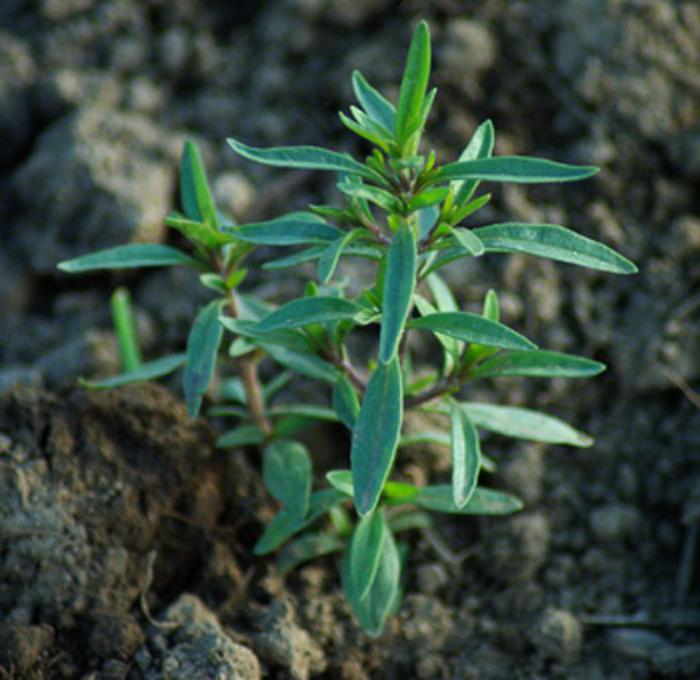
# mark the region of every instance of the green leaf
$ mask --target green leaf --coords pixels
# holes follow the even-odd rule
[[[314,379],[334,385],[338,379],[339,373],[331,364],[312,354],[304,353],[291,349],[261,342],[260,345],[272,358],[280,364],[298,373]]]
[[[494,145],[495,134],[493,125],[490,120],[486,120],[477,128],[469,142],[459,158],[460,162],[476,160],[491,157]],[[479,184],[478,180],[458,180],[451,183],[451,188],[455,195],[454,202],[455,206],[462,207],[468,204]]]
[[[254,554],[258,556],[262,556],[274,551],[294,535],[305,528],[305,523],[296,516],[289,513],[283,509],[274,516],[267,524],[261,536],[256,543],[253,550]]]
[[[473,230],[485,246],[487,252],[516,252],[529,254],[600,270],[620,274],[630,274],[638,272],[633,263],[604,244],[580,235],[561,226],[546,224],[505,223],[486,226]]]
[[[122,371],[127,373],[135,371],[142,362],[135,320],[130,295],[127,289],[119,286],[113,293],[110,299],[113,324],[117,340]]]
[[[350,497],[354,496],[352,473],[350,470],[344,469],[340,469],[336,470],[332,470],[326,473],[326,478],[333,488]]]
[[[456,209],[451,212],[449,221],[453,225],[457,224],[486,205],[491,199],[492,195],[488,193],[478,197],[473,200],[468,202],[461,207]],[[476,181],[475,184],[479,184]]]
[[[317,420],[328,422],[338,422],[338,417],[334,410],[320,405],[308,404],[283,404],[275,406],[271,409],[270,414],[274,416],[285,416],[290,415],[303,417],[308,419]]]
[[[466,312],[440,312],[409,321],[408,327],[421,329],[444,334],[462,341],[482,344],[505,349],[534,349],[536,345],[523,336],[504,325],[484,318],[478,315]]]
[[[367,594],[377,574],[383,551],[383,544],[389,532],[382,509],[375,509],[362,517],[355,528],[349,548],[349,575],[354,599],[363,600]]]
[[[286,546],[279,554],[275,562],[276,570],[283,576],[301,565],[316,558],[336,552],[342,549],[346,543],[334,535],[320,532],[318,533],[308,533]]]
[[[428,177],[427,185],[452,180],[475,180],[520,183],[543,183],[576,181],[586,179],[598,173],[598,169],[591,166],[576,166],[551,161],[539,158],[515,156],[503,156],[458,162],[442,166]]]
[[[431,58],[430,35],[428,26],[425,21],[420,21],[413,35],[400,88],[396,117],[396,134],[399,145],[403,147],[413,133],[417,131],[422,123],[423,107],[427,89],[430,72]]]
[[[486,252],[485,245],[480,238],[474,231],[464,228],[455,228],[449,225],[445,225],[454,238],[457,244],[467,255],[474,256],[479,256]]]
[[[593,439],[587,435],[575,429],[559,419],[539,412],[523,408],[496,405],[477,402],[462,402],[461,407],[473,423],[478,427],[507,436],[536,441],[560,444],[566,444],[579,447],[590,447],[593,443]]]
[[[240,446],[248,446],[262,444],[265,439],[265,435],[256,425],[246,424],[235,428],[226,432],[217,439],[216,446],[219,448],[232,448]]]
[[[332,400],[334,410],[340,420],[352,431],[358,416],[360,409],[360,404],[356,393],[350,381],[342,374],[338,379],[334,386]]]
[[[500,319],[500,307],[497,293],[493,289],[489,289],[485,297],[482,312],[482,316],[492,321],[498,322]]]
[[[361,229],[355,229],[346,233],[328,245],[319,259],[318,264],[318,277],[321,282],[325,284],[329,282],[334,273],[341,255],[343,251],[350,242],[366,234],[365,230]]]
[[[446,198],[450,191],[445,187],[437,187],[439,188],[427,189],[422,191],[409,202],[407,208],[408,212],[412,212],[438,204],[442,202]]]
[[[510,514],[522,509],[523,505],[520,500],[508,494],[490,489],[479,487],[475,489],[468,503],[460,509],[454,504],[452,488],[450,485],[437,485],[421,488],[415,500],[415,504],[429,510],[446,513],[470,515],[501,515]]]
[[[183,252],[171,247],[157,244],[128,244],[94,252],[77,258],[61,262],[57,266],[61,271],[72,273],[110,269],[124,269],[146,267],[155,267],[179,265],[198,267],[199,262]]]
[[[193,142],[188,140],[184,146],[181,162],[180,175],[180,190],[183,209],[187,217],[191,220],[204,223],[212,230],[216,230],[218,226],[218,219],[215,207],[208,184],[204,167],[198,147]]]
[[[403,224],[394,236],[388,250],[387,257],[387,266],[383,290],[382,320],[381,325],[379,359],[385,363],[390,362],[396,355],[399,344],[410,309],[415,286],[416,270],[416,244],[411,230],[408,224]]]
[[[384,495],[388,503],[396,504],[409,502],[418,494],[418,487],[411,484],[401,482],[387,481],[384,487]]]
[[[461,351],[462,344],[450,336],[439,333],[435,333],[436,338],[444,348],[445,352],[445,362],[444,373],[449,373],[459,359]],[[415,293],[414,301],[421,316],[428,316],[437,313],[437,310],[426,300],[421,296]]]
[[[187,342],[187,359],[183,376],[183,385],[186,403],[189,415],[194,418],[198,415],[200,409],[203,396],[213,375],[217,356],[223,333],[223,329],[219,322],[219,316],[223,303],[220,299],[210,303],[200,310],[190,331]]]
[[[224,327],[236,334],[253,339],[262,343],[277,345],[301,352],[314,352],[314,346],[306,336],[301,331],[294,329],[283,329],[266,332],[260,332],[258,329],[258,323],[254,321],[238,319],[226,316],[222,316],[219,320]]]
[[[393,535],[389,530],[383,543],[378,569],[369,590],[363,599],[358,598],[352,582],[350,565],[351,561],[350,550],[346,552],[341,568],[341,579],[343,590],[348,601],[358,622],[365,632],[372,637],[378,636],[381,632],[387,618],[397,605],[400,589],[401,559]]]
[[[328,243],[344,236],[344,232],[326,223],[322,219],[311,213],[293,213],[269,221],[225,228],[224,231],[239,240],[260,245],[283,246],[313,243]]]
[[[347,496],[336,489],[324,489],[312,493],[309,506],[309,510],[305,521],[307,526],[328,512],[333,508],[347,500]]]
[[[396,196],[380,188],[356,182],[341,181],[337,184],[337,188],[343,193],[354,198],[368,201],[391,213],[402,211],[402,203]]]
[[[400,434],[403,411],[403,398],[400,369],[398,361],[395,357],[389,364],[378,364],[368,383],[359,414],[353,432],[351,452],[351,463],[355,493],[355,503],[358,513],[362,516],[371,511],[376,505],[392,466]]]
[[[302,263],[318,259],[326,252],[328,246],[315,246],[288,256],[269,261],[263,264],[262,268],[266,270],[278,270],[295,266]],[[378,248],[362,245],[346,246],[343,254],[347,256],[356,256],[374,260],[381,260],[382,253]]]
[[[263,479],[266,487],[270,494],[282,504],[286,513],[300,519],[306,517],[309,506],[311,491],[311,461],[308,453],[304,446],[297,442],[284,440],[274,442],[265,448],[263,460]]]
[[[466,505],[475,491],[481,466],[481,455],[479,437],[476,429],[466,413],[455,401],[450,408],[452,465],[452,497],[454,505],[460,509]]]
[[[582,357],[544,350],[536,351],[513,351],[500,354],[487,359],[470,371],[470,378],[509,376],[552,377],[582,378],[594,376],[605,370],[605,364]]]
[[[394,534],[403,531],[417,529],[425,529],[433,527],[432,519],[429,514],[421,511],[409,511],[390,517],[388,524],[390,529]]]
[[[178,231],[191,242],[196,245],[213,249],[218,248],[232,241],[231,237],[217,230],[212,229],[203,223],[198,221],[192,220],[177,214],[171,214],[165,220],[166,225]]]
[[[170,355],[148,362],[139,365],[137,369],[101,380],[89,380],[79,379],[81,386],[91,389],[109,389],[129,384],[143,382],[162,377],[171,373],[183,366],[186,360],[186,354],[180,354]]]
[[[345,115],[342,111],[338,113],[342,123],[357,135],[386,151],[388,151],[393,141],[393,135],[377,124],[363,112],[355,107],[350,107],[356,119],[355,121]]]
[[[255,331],[263,333],[282,329],[297,328],[316,323],[322,323],[346,320],[353,320],[363,309],[360,305],[342,298],[317,296],[297,299],[285,304],[261,320],[255,327]]]
[[[354,92],[357,99],[369,117],[376,123],[380,125],[389,132],[394,132],[396,125],[396,112],[394,107],[383,95],[370,85],[359,71],[354,71],[352,75],[352,83]]]
[[[230,137],[227,142],[235,152],[247,159],[263,164],[277,167],[310,169],[332,171],[357,175],[370,179],[377,180],[377,174],[348,155],[317,147],[309,146],[280,147],[263,149],[250,147]]]

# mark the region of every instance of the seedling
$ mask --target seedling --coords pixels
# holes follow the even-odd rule
[[[215,370],[232,367],[237,376],[224,380],[213,414],[235,417],[238,424],[219,438],[220,447],[260,445],[264,483],[280,508],[254,547],[257,556],[279,551],[276,564],[283,573],[317,556],[340,552],[342,588],[361,627],[376,637],[400,604],[403,556],[396,537],[402,530],[430,526],[432,513],[502,515],[518,511],[523,504],[512,495],[479,486],[480,471],[495,464],[481,452],[479,429],[517,438],[587,447],[592,439],[554,417],[526,409],[462,400],[462,389],[475,380],[505,376],[589,378],[604,370],[604,364],[585,358],[539,349],[532,340],[500,322],[498,296],[489,290],[480,314],[460,309],[439,271],[448,263],[498,253],[523,253],[618,274],[634,274],[636,266],[610,248],[559,225],[512,222],[469,228],[462,222],[489,202],[490,194],[477,194],[481,182],[544,183],[578,181],[594,176],[596,169],[519,156],[493,157],[494,130],[490,120],[480,124],[457,161],[440,164],[434,151],[421,150],[421,137],[437,92],[428,89],[431,55],[428,25],[420,22],[413,36],[396,106],[355,71],[351,80],[359,106],[339,115],[344,125],[374,147],[364,162],[328,149],[306,146],[259,149],[229,138],[231,149],[248,160],[283,168],[301,168],[338,173],[341,205],[317,205],[264,222],[236,225],[215,207],[197,146],[186,142],[180,171],[182,212],[170,215],[165,222],[191,242],[190,253],[164,245],[134,243],[105,250],[59,264],[64,272],[143,267],[186,266],[200,272],[200,282],[212,291],[212,299],[195,317],[185,352],[142,363],[133,351],[125,357],[123,374],[89,385],[106,388],[156,378],[182,368],[185,400],[191,417],[197,416]],[[300,250],[263,263],[262,270],[276,273],[304,262],[315,262],[318,282],[309,282],[303,295],[277,306],[246,289],[246,259],[257,246],[300,246]],[[313,420],[339,421],[353,433],[347,467],[326,473],[327,487],[313,490],[311,457],[303,445],[292,438],[299,427]],[[422,440],[450,446],[453,474],[449,483],[420,487],[391,478],[398,448]],[[328,385],[329,403],[290,406],[277,403],[279,391],[298,374]],[[431,333],[443,348],[440,364],[427,379],[413,371],[410,335]],[[361,257],[375,264],[375,277],[353,298],[336,274],[340,259]],[[401,437],[405,411],[426,409],[447,416],[449,430]],[[376,351],[362,367],[346,348],[349,334],[377,329]],[[267,385],[261,382],[257,365],[268,358],[283,368]],[[121,338],[131,338],[131,331],[122,323]],[[137,347],[132,338],[121,346]]]

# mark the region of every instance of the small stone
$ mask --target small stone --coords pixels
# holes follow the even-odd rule
[[[217,203],[224,207],[232,214],[238,218],[242,218],[251,207],[256,197],[255,187],[243,174],[234,172],[221,174],[214,183],[214,192]]]
[[[420,565],[417,570],[417,581],[419,590],[423,593],[428,594],[433,594],[446,585],[449,580],[449,577],[445,568],[440,562]]]
[[[454,19],[448,23],[445,35],[442,41],[439,64],[444,76],[467,93],[473,90],[475,81],[494,64],[497,54],[497,45],[488,28],[479,22],[467,19]]]
[[[612,651],[630,658],[643,659],[651,659],[662,652],[671,648],[670,644],[665,638],[658,634],[653,632],[641,629],[622,629],[610,631],[608,635],[608,644]]]
[[[632,506],[615,503],[594,510],[591,517],[591,529],[596,539],[602,544],[612,544],[620,542],[633,535],[640,523],[640,518],[638,510]]]
[[[50,626],[29,626],[0,624],[0,667],[14,668],[23,678],[38,661],[41,654],[53,643],[54,631]]]
[[[538,623],[533,635],[533,642],[537,647],[539,652],[543,657],[553,659],[565,665],[569,665],[575,662],[580,655],[583,638],[583,634],[581,625],[577,618],[569,611],[555,608],[548,608],[543,614]]]

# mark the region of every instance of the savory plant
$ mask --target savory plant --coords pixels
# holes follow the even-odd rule
[[[490,201],[491,194],[477,194],[481,181],[525,183],[566,182],[591,178],[598,170],[527,157],[493,157],[494,130],[490,120],[480,125],[456,162],[439,164],[435,152],[421,150],[421,137],[437,92],[428,88],[431,54],[428,25],[421,22],[413,35],[396,106],[355,71],[351,80],[359,105],[339,115],[344,125],[374,147],[364,162],[328,149],[306,146],[259,149],[229,138],[231,149],[248,160],[279,167],[338,172],[341,205],[317,205],[264,222],[236,225],[214,205],[198,148],[186,142],[180,172],[182,213],[171,214],[165,222],[191,242],[191,252],[156,244],[130,244],[96,252],[58,265],[65,272],[144,267],[183,266],[199,270],[201,283],[213,292],[213,299],[196,316],[183,353],[141,363],[126,297],[115,298],[114,309],[126,370],[114,378],[85,384],[103,388],[157,378],[183,367],[183,388],[189,414],[195,418],[218,365],[232,365],[238,376],[223,381],[213,414],[237,417],[238,425],[219,438],[220,447],[261,445],[264,485],[280,507],[254,547],[259,556],[279,550],[277,566],[283,573],[319,555],[341,552],[341,586],[361,627],[372,636],[380,634],[387,618],[399,607],[403,556],[395,536],[403,530],[431,525],[429,512],[498,515],[516,512],[522,503],[510,494],[478,486],[480,471],[495,464],[480,451],[479,428],[513,437],[585,447],[593,440],[557,419],[528,409],[460,400],[461,388],[475,380],[505,376],[589,377],[601,373],[605,365],[585,358],[539,349],[534,342],[500,322],[498,296],[489,290],[481,314],[461,310],[439,272],[447,263],[497,253],[524,253],[619,274],[635,273],[634,264],[607,247],[559,225],[512,222],[469,228],[462,223]],[[258,246],[301,246],[300,251],[263,263],[262,270],[276,271],[315,261],[318,282],[309,282],[302,296],[277,306],[245,290],[245,258]],[[326,473],[327,487],[313,491],[310,453],[292,437],[308,419],[339,421],[353,433],[348,467]],[[424,440],[450,446],[452,457],[451,483],[420,487],[391,478],[398,448]],[[328,384],[330,404],[278,405],[277,394],[296,374]],[[411,357],[410,334],[431,333],[442,346],[441,364],[428,376],[416,374]],[[354,299],[334,274],[343,257],[363,258],[376,264],[374,277]],[[449,419],[449,430],[401,437],[405,411],[411,409],[438,412]],[[364,327],[378,327],[376,354],[361,368],[346,346],[349,335]],[[284,368],[269,383],[261,383],[258,366],[266,356]]]

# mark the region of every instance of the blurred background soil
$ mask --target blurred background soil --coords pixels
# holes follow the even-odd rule
[[[695,0],[112,0],[1,0],[0,10],[0,678],[403,678],[438,679],[572,678],[577,679],[700,677],[700,579],[694,558],[700,509],[700,348],[700,4]],[[422,17],[431,23],[438,100],[426,134],[442,161],[454,160],[478,123],[491,117],[497,129],[497,154],[525,154],[602,167],[598,177],[582,184],[542,187],[498,186],[479,222],[524,221],[561,223],[615,247],[639,264],[638,276],[619,277],[521,256],[491,256],[451,266],[446,274],[464,308],[476,310],[489,286],[502,295],[504,319],[544,347],[595,357],[611,367],[601,378],[585,382],[505,380],[476,388],[468,397],[541,408],[593,433],[598,443],[584,451],[487,439],[483,448],[500,461],[499,473],[486,482],[522,495],[528,508],[512,518],[489,521],[439,519],[435,535],[411,536],[403,608],[378,641],[369,641],[354,625],[340,595],[333,559],[312,564],[283,581],[251,551],[266,507],[252,452],[218,452],[210,424],[187,420],[176,383],[89,394],[75,387],[77,376],[107,376],[119,368],[107,300],[115,285],[128,285],[136,304],[145,352],[150,357],[183,347],[189,322],[205,297],[188,272],[149,272],[69,278],[55,271],[57,261],[120,243],[167,240],[162,217],[177,204],[177,163],[183,139],[193,135],[202,146],[218,200],[240,220],[263,218],[336,197],[332,176],[279,171],[245,162],[224,147],[228,135],[254,145],[317,144],[361,154],[366,148],[343,129],[335,112],[350,105],[353,68],[393,97],[413,25]],[[439,479],[445,472],[444,452],[410,451],[401,462],[404,473]],[[253,275],[249,285],[283,301],[296,285]],[[314,433],[326,459],[344,460],[337,430]],[[423,361],[434,360],[431,346],[415,347]]]

